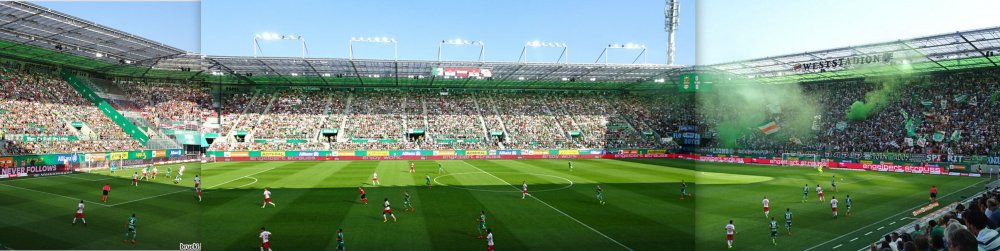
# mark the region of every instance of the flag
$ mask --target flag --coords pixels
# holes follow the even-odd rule
[[[780,128],[776,122],[772,120],[760,126],[758,126],[758,129],[765,134],[768,135],[778,132]]]
[[[990,98],[990,103],[991,105],[995,104],[998,98],[998,94],[1000,94],[1000,91],[994,91]]]
[[[953,100],[958,103],[962,103],[967,101],[969,98],[969,94],[959,94],[955,96]]]
[[[903,117],[904,121],[905,120],[909,119],[909,116],[907,112],[902,109],[900,109],[900,112]]]
[[[952,133],[951,137],[951,141],[960,141],[961,139],[961,130],[956,130]]]
[[[812,126],[812,130],[817,131],[821,129],[822,115],[815,115],[814,118]]]
[[[837,130],[841,130],[841,131],[845,129],[847,125],[848,124],[844,121],[839,121],[835,126]]]
[[[916,136],[915,130],[915,126],[913,120],[907,120],[905,126],[906,133],[908,137]]]
[[[917,145],[919,145],[921,147],[925,147],[927,145],[927,141],[925,135],[921,135],[919,139],[917,141]]]
[[[932,135],[932,139],[936,142],[941,142],[943,141],[945,137],[945,133],[942,131],[937,131]]]
[[[799,139],[795,137],[791,137],[790,136],[789,141],[795,144],[800,145],[802,144],[802,141]]]
[[[914,145],[914,141],[913,138],[907,137],[908,138],[904,138],[904,142],[907,146],[912,147]]]
[[[933,102],[929,100],[923,100],[925,101],[921,101],[921,104],[926,107],[929,108],[932,106],[933,106]]]
[[[968,103],[971,105],[976,106],[978,105],[978,96],[973,96],[969,101]]]

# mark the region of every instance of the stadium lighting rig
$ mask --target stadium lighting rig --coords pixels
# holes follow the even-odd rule
[[[596,64],[603,56],[605,65],[609,64],[608,59],[609,53],[608,55],[610,49],[638,50],[642,50],[632,62],[632,64],[636,63],[640,56],[644,59],[643,64],[647,64],[647,56],[646,58],[647,52],[645,44],[628,43],[624,44],[612,43],[607,46],[599,57],[595,61]]]
[[[548,48],[563,48],[562,52],[556,62],[557,63],[562,59],[564,64],[568,64],[568,47],[566,43],[548,42],[544,42],[536,40],[527,42],[526,43],[523,48],[520,56],[518,60],[520,62],[522,58],[524,59],[523,63],[527,63],[527,49],[530,47],[535,48],[539,48],[543,47]]]
[[[271,41],[276,40],[297,40],[301,42],[301,50],[303,59],[308,56],[308,51],[305,39],[303,36],[289,35],[279,35],[275,33],[270,33],[267,32],[263,33],[255,34],[253,41],[254,57],[258,57],[258,53],[263,54],[259,44],[259,40]]]
[[[349,44],[349,59],[353,59],[353,45],[355,42],[362,43],[392,44],[394,49],[394,60],[398,60],[398,46],[396,38],[382,37],[352,37]]]
[[[476,45],[480,46],[480,50],[479,61],[484,63],[485,51],[485,45],[483,41],[475,41],[459,39],[453,39],[449,40],[442,40],[439,44],[438,57],[438,61],[441,61],[442,55],[442,47],[445,45],[454,45],[458,46],[471,45]]]

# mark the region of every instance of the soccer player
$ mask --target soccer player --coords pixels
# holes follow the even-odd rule
[[[171,173],[172,171],[170,166],[167,166],[167,169],[165,175],[168,179],[169,178],[171,177]]]
[[[377,186],[378,185],[380,184],[377,176],[377,171],[373,172],[372,184]]]
[[[365,190],[360,186],[359,185],[360,198],[362,202],[366,205],[368,204],[367,202]]]
[[[108,195],[110,190],[110,186],[107,182],[102,188],[102,202],[106,204],[107,203]]]
[[[763,210],[765,214],[765,218],[769,217],[769,200],[766,195],[762,201],[763,206]]]
[[[849,217],[851,214],[851,210],[853,202],[853,201],[849,194],[847,195],[846,196],[845,203],[847,210],[845,214],[845,217]]]
[[[476,238],[484,238],[483,233],[483,231],[487,230],[486,225],[486,220],[485,211],[481,211],[481,215],[480,216],[477,220],[478,223],[479,221],[479,226],[478,231],[479,229],[480,235]]]
[[[345,244],[344,240],[343,229],[341,228],[339,228],[337,234],[337,240],[338,242],[336,250],[341,250],[341,251],[345,250]]]
[[[528,188],[526,182],[527,181],[522,181],[522,199],[524,199],[528,194]]]
[[[487,232],[486,239],[487,239],[488,251],[493,251],[494,249],[494,242],[493,235],[491,229],[487,229],[486,232]]]
[[[596,187],[596,192],[595,190],[597,200],[598,200],[601,205],[604,205],[605,203],[603,194],[603,190],[599,184]]]
[[[175,184],[181,181],[182,179],[183,172],[185,171],[185,166],[183,165],[181,165],[178,170],[177,174],[174,181]]]
[[[769,225],[771,233],[772,243],[774,245],[776,245],[777,231],[777,223],[774,218],[775,217],[771,217],[770,225]]]
[[[679,199],[683,200],[686,197],[690,197],[690,195],[686,192],[686,188],[687,186],[685,181],[683,180],[681,180],[680,186],[681,194],[681,198]]]
[[[806,202],[807,200],[809,188],[808,184],[806,184],[803,188],[803,195],[802,202]]]
[[[817,183],[816,190],[817,194],[818,194],[819,201],[820,203],[824,202],[825,197],[824,196],[823,191],[820,185],[818,184]]]
[[[833,218],[835,218],[836,219],[838,215],[837,206],[838,201],[835,196],[832,196],[832,198],[830,201],[832,209]]]
[[[142,168],[140,169],[141,173],[141,178],[139,179],[144,179],[148,181],[149,179],[147,175],[148,175],[148,167],[146,168]]]
[[[197,174],[194,179],[194,187],[196,191],[199,202],[203,201],[202,200],[202,189],[200,185],[201,180],[199,176]]]
[[[573,171],[573,164],[571,160],[568,161],[568,166],[570,171]]]
[[[730,249],[734,248],[733,247],[734,236],[736,233],[735,227],[733,224],[733,220],[730,220],[728,224],[725,227],[726,232],[727,236],[726,235],[728,247]]]
[[[260,249],[261,251],[268,250],[266,251],[271,251],[269,240],[271,234],[272,233],[268,231],[263,227],[261,227],[259,237],[262,241],[262,244]]]
[[[836,179],[835,175],[834,175],[831,182],[831,185],[835,192],[837,192],[838,191],[836,183]]]
[[[139,177],[137,172],[133,174],[132,179],[132,185],[136,186],[137,188],[138,184],[138,179]]]
[[[136,215],[133,213],[128,219],[127,227],[127,231],[125,235],[126,240],[123,240],[123,244],[124,243],[128,242],[129,234],[131,234],[132,238],[131,243],[134,244],[136,243],[136,221],[137,223]]]
[[[152,169],[152,179],[155,179],[158,173],[158,168],[154,166]]]
[[[425,182],[428,189],[432,188],[430,176],[429,178],[429,174],[428,176],[427,174],[425,178],[426,182]]]
[[[414,167],[414,163],[412,162],[408,163],[410,164],[410,168],[409,172],[411,173],[415,173]]]
[[[408,211],[412,211],[415,212],[415,208],[412,205],[411,200],[410,202],[411,197],[408,192],[404,191],[404,212]]]
[[[271,204],[274,207],[276,207],[275,203],[272,202],[270,197],[271,193],[268,188],[269,187],[265,187],[263,194],[264,198],[264,202],[262,206],[263,209],[267,204]]]
[[[822,165],[818,165],[817,168],[818,171],[821,176],[822,176],[823,172],[823,167]]]
[[[937,202],[936,198],[937,194],[937,190],[935,185],[934,187],[932,184],[932,186],[930,189],[930,199],[931,203],[935,203]]]
[[[440,163],[438,163],[438,173],[440,174],[444,172],[443,167],[444,166]]]
[[[114,164],[109,162],[105,162],[108,164],[109,168],[111,174],[114,175],[116,170],[116,168]]]
[[[83,222],[84,226],[88,225],[87,224],[85,219],[84,212],[85,205],[83,200],[81,200],[78,205],[77,211],[76,212],[72,221],[72,225],[75,225],[76,220],[79,219]]]
[[[790,208],[786,208],[785,218],[786,222],[786,227],[787,233],[789,236],[793,234],[791,232],[792,224],[792,213],[790,212]]]
[[[394,220],[395,223],[397,221],[397,219],[392,212],[390,206],[390,204],[387,197],[384,200],[384,208],[383,213],[384,223],[387,222],[386,214],[389,214]]]

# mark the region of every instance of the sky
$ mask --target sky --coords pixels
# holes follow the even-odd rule
[[[399,59],[436,60],[438,42],[443,39],[482,40],[486,45],[486,61],[518,61],[525,42],[536,40],[567,44],[570,63],[594,63],[609,43],[637,43],[646,44],[648,63],[665,64],[666,34],[663,30],[663,1],[659,0],[512,0],[498,1],[476,0],[299,0],[290,5],[288,1],[255,0],[233,1],[211,0],[199,2],[36,2],[43,6],[186,50],[210,55],[253,56],[252,38],[255,34],[264,32],[304,36],[311,57],[348,58],[348,42],[351,37],[391,37],[397,39]],[[951,2],[936,0],[809,0],[728,1],[718,0],[681,0],[680,28],[677,34],[677,64],[712,64],[897,40],[967,30],[1000,26],[994,11],[1000,9],[1000,1],[970,0]],[[262,55],[296,57],[301,55],[299,43],[292,41],[260,41]],[[355,45],[355,58],[392,59],[394,49],[388,45],[364,43]],[[445,46],[443,60],[478,60],[479,48],[473,46]],[[562,52],[560,48],[528,48],[527,55],[528,62],[555,62]],[[640,51],[617,49],[610,51],[610,63],[631,63]]]

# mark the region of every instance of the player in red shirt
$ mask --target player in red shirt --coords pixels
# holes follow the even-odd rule
[[[935,186],[931,185],[933,186],[930,189],[930,197],[931,203],[936,203],[937,201],[937,197],[936,199],[937,194],[937,190]]]
[[[410,162],[410,173],[415,173],[414,167],[414,163],[412,162]]]
[[[365,204],[363,205],[367,205],[368,203],[367,204],[366,194],[363,188],[359,186],[360,197],[362,202]]]
[[[107,200],[110,189],[110,185],[106,183],[102,188],[102,201],[103,203],[107,203]]]

